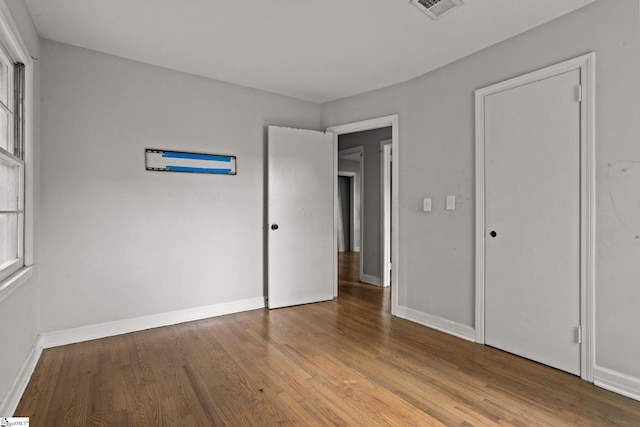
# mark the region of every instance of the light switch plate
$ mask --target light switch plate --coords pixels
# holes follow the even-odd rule
[[[455,208],[455,196],[453,195],[446,197],[446,209],[449,210],[454,210]]]
[[[432,209],[432,202],[431,198],[424,198],[423,201],[423,211],[426,212],[430,212]]]

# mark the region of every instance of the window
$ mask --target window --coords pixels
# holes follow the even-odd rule
[[[24,65],[15,62],[4,47],[0,44],[0,280],[7,278],[25,265],[25,252],[24,248],[25,234],[25,167],[24,126]]]

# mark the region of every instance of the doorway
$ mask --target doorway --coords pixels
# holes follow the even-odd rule
[[[344,221],[349,221],[350,234],[349,238],[351,245],[345,245],[344,251],[356,252],[360,252],[361,248],[362,234],[362,210],[363,164],[364,149],[360,146],[355,147],[342,150],[338,147],[338,182],[342,179],[348,178],[350,183],[349,196],[349,212],[350,216],[341,219]],[[343,192],[338,186],[338,197]],[[340,218],[338,218],[338,227],[340,233]],[[338,243],[338,252],[341,252],[340,247]],[[343,203],[344,212],[346,213],[346,208]],[[360,271],[363,269],[360,264]]]
[[[345,172],[339,171],[338,175],[338,201],[339,205],[337,210],[338,216],[338,252],[354,252],[355,241],[354,236],[354,211],[353,207],[355,203],[354,189],[355,173]]]
[[[338,146],[338,136],[352,133],[388,127],[391,127],[391,145],[393,153],[397,157],[399,151],[398,120],[398,115],[393,115],[331,127],[326,130],[335,133],[335,146]],[[400,267],[398,264],[398,233],[391,233],[391,263],[394,267],[392,272],[390,280],[396,287],[400,284],[398,278]],[[398,205],[397,197],[393,197],[391,203],[391,230],[398,230]],[[398,194],[398,180],[399,162],[395,161],[392,166],[391,171],[392,190],[393,194]],[[392,290],[391,293],[391,314],[395,314],[397,307],[397,292]],[[337,167],[334,176],[334,183],[336,190],[336,198],[335,205],[337,210],[338,203],[337,198],[338,172]],[[337,268],[335,273],[336,277],[334,290],[335,296],[338,296],[337,275]],[[338,232],[337,220],[334,235],[337,247]]]
[[[360,250],[360,259],[361,263],[360,280],[365,283],[377,286],[384,286],[384,271],[389,262],[384,255],[389,253],[389,239],[384,234],[384,220],[385,216],[383,200],[384,178],[381,163],[384,156],[380,142],[391,138],[391,126],[380,128],[340,135],[338,139],[338,157],[339,175],[347,171],[355,173],[361,184],[361,198],[354,200],[360,205],[362,244]]]

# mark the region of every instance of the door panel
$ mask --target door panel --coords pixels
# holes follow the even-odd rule
[[[334,224],[334,137],[332,133],[270,126],[268,130],[268,231],[268,266],[268,308],[275,308],[334,299],[334,263],[335,259]]]
[[[580,105],[575,94],[580,81],[580,70],[574,70],[485,97],[485,266],[485,342],[490,345],[577,375],[580,371],[580,347],[576,338],[576,329],[580,323]]]

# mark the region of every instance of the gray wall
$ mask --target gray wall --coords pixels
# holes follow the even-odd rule
[[[640,277],[640,216],[632,214],[640,211],[638,199],[640,148],[640,122],[637,118],[640,108],[640,86],[636,83],[640,72],[640,39],[638,0],[601,0],[563,17],[406,83],[325,104],[322,109],[323,127],[397,113],[400,119],[399,177],[400,263],[399,304],[429,315],[437,316],[462,325],[474,326],[474,90],[593,51],[597,52],[596,123],[597,236],[596,287],[596,364],[600,367],[640,379],[640,340],[633,338],[635,325],[640,324],[640,287],[637,282]],[[446,194],[457,194],[463,203],[454,211],[445,211],[443,205]],[[421,199],[426,196],[434,197],[433,213],[421,213]],[[633,162],[625,173],[619,162]]]
[[[33,347],[36,341],[38,333],[39,306],[38,283],[39,272],[37,266],[31,278],[6,298],[0,302],[0,311],[2,319],[0,326],[0,342],[2,346],[0,357],[0,408],[4,407],[3,402],[5,396]],[[40,257],[38,244],[39,200],[40,191],[39,184],[40,142],[39,122],[40,118],[39,92],[40,70],[39,61],[34,61],[34,111],[33,146],[34,180],[35,250],[34,254],[36,263]],[[40,56],[40,42],[24,2],[20,0],[11,0],[6,2],[10,13],[24,42],[31,55],[37,58]],[[11,415],[6,412],[1,415]]]
[[[381,208],[380,157],[380,141],[391,138],[391,127],[339,135],[339,150],[361,146],[364,148],[363,165],[363,225],[363,236],[361,248],[361,255],[363,259],[363,274],[377,278],[382,278],[381,265]]]
[[[42,333],[178,310],[263,297],[263,191],[265,128],[269,124],[315,129],[319,129],[320,105],[168,70],[46,40],[42,44],[42,128],[43,136],[42,259]],[[144,148],[160,148],[237,156],[238,174],[234,176],[149,172],[144,169]]]

